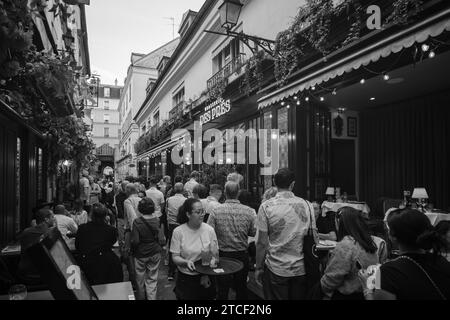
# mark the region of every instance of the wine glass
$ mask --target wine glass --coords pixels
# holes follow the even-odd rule
[[[25,285],[21,284],[16,284],[18,285],[13,285],[9,290],[9,299],[12,300],[25,300],[27,296],[27,289]]]

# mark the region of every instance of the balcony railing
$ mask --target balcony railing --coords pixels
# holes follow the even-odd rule
[[[150,133],[152,137],[156,137],[158,134],[159,126],[157,125],[155,125],[150,128]]]
[[[222,69],[221,69],[215,74],[207,81],[207,86],[208,90],[214,87],[224,79],[228,78],[231,75],[235,72],[241,67],[243,63],[243,59],[241,55],[228,62]]]
[[[186,103],[187,102],[183,101],[179,103],[174,107],[170,110],[169,115],[169,119],[173,119],[178,117],[181,115],[183,115],[183,111],[186,105]]]

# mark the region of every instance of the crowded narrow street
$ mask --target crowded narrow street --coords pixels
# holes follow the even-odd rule
[[[0,300],[113,300],[166,301],[157,305],[168,316],[203,318],[223,316],[281,316],[282,312],[304,312],[297,304],[276,304],[280,301],[448,300],[450,296],[450,67],[450,0],[215,0],[0,0]],[[321,307],[310,305],[325,318]]]

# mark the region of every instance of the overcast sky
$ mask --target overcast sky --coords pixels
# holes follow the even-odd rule
[[[91,72],[100,75],[102,83],[109,84],[114,84],[114,79],[118,79],[119,86],[123,84],[130,61],[131,52],[142,53],[147,53],[172,40],[172,22],[167,17],[175,17],[175,37],[178,37],[178,29],[183,13],[190,9],[198,12],[205,0],[125,0],[91,0],[90,5],[86,7]]]

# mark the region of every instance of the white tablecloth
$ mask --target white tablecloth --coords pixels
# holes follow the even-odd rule
[[[432,225],[435,226],[440,222],[443,221],[450,221],[450,214],[435,212],[425,212],[425,214],[429,219]],[[387,222],[387,219],[390,213],[399,208],[392,208],[388,210],[387,211],[385,215],[384,221]]]
[[[345,203],[332,202],[324,201],[322,204],[322,213],[324,214],[329,211],[336,212],[340,209],[344,207],[351,207],[355,209],[359,210],[366,214],[370,214],[370,209],[368,205],[365,203],[353,203],[349,202]]]

